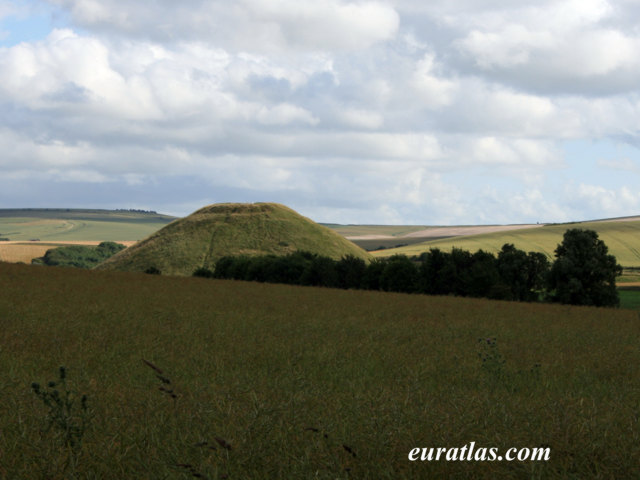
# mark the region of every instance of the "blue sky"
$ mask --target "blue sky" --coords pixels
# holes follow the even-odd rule
[[[53,28],[63,28],[68,26],[62,11],[52,5],[34,0],[24,0],[19,2],[13,1],[0,2],[0,12],[2,16],[0,22],[0,46],[9,47],[24,42],[31,42],[44,40]]]
[[[413,0],[207,0],[136,2],[120,0],[0,0],[0,207],[143,208],[183,216],[209,203],[277,201],[321,222],[449,225],[570,221],[640,214],[639,175],[640,81],[640,5],[630,0],[543,0],[530,5],[505,0],[428,2]]]

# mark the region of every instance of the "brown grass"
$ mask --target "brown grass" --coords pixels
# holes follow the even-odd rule
[[[5,241],[7,242],[0,242],[0,261],[15,263],[21,262],[26,263],[31,263],[32,259],[41,257],[50,249],[70,245],[97,245],[102,242],[96,241],[76,241],[54,242],[52,241],[44,242]],[[120,243],[128,247],[136,243],[135,241],[119,241],[115,243]]]

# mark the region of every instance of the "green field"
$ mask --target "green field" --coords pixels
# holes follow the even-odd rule
[[[640,310],[640,287],[623,287],[618,289],[618,291],[620,298],[620,306],[624,308]]]
[[[640,322],[636,311],[310,288],[114,272],[102,272],[0,263],[0,392],[0,478],[187,479],[199,474],[208,479],[477,479],[636,479],[640,457]],[[89,418],[79,448],[64,447],[68,434],[58,425],[47,430],[48,411],[29,385],[56,379],[59,366],[66,365],[69,387],[87,396]],[[462,447],[472,442],[479,448],[550,448],[549,462],[408,461],[408,453],[415,447]],[[163,370],[161,375],[143,362],[143,358]],[[72,415],[64,425],[79,426]],[[174,391],[175,399],[158,388]]]
[[[447,251],[454,247],[474,252],[480,249],[493,253],[497,253],[505,243],[511,243],[521,250],[542,252],[550,258],[554,259],[554,252],[558,244],[562,242],[563,233],[568,229],[576,228],[595,230],[608,247],[610,253],[617,257],[618,263],[626,267],[640,267],[640,221],[621,221],[619,222],[585,222],[573,224],[564,224],[550,225],[538,228],[457,237],[425,242],[395,249],[390,249],[373,252],[374,256],[384,257],[396,254],[417,255],[432,248],[437,248]]]
[[[139,240],[148,236],[176,218],[169,216],[151,213],[123,211],[60,209],[0,209],[0,238],[7,238],[13,241],[38,240],[47,241],[116,241]]]

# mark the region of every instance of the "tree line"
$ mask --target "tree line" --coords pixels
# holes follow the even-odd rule
[[[397,255],[367,263],[362,259],[349,255],[337,260],[307,252],[297,252],[282,256],[226,256],[219,259],[213,271],[202,268],[195,271],[193,276],[350,289],[361,289],[437,295],[449,295],[530,302],[544,301],[583,305],[606,306],[619,306],[619,300],[614,278],[623,271],[595,231],[572,229],[566,232],[562,242],[555,251],[556,259],[552,264],[543,253],[519,250],[512,244],[505,244],[496,255],[480,250],[474,253],[457,248],[448,253],[435,248],[416,257]]]

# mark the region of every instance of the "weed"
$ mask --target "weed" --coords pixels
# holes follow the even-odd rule
[[[66,368],[62,365],[59,369],[59,381],[49,381],[44,389],[36,382],[32,383],[31,387],[33,391],[48,409],[46,416],[46,422],[45,433],[55,429],[65,446],[71,447],[74,451],[80,448],[91,417],[87,405],[87,395],[81,395],[79,407],[76,402],[78,394],[67,387],[66,376]]]
[[[313,427],[305,427],[304,431],[310,432],[320,437],[325,451],[325,457],[323,461],[325,468],[334,473],[338,469],[343,471],[348,475],[352,472],[354,459],[356,459],[357,455],[353,447],[341,442],[333,442],[328,432],[322,432],[319,428]]]
[[[170,379],[166,377],[163,371],[159,368],[150,362],[142,358],[143,363],[149,367],[156,372],[156,379],[160,380],[161,384],[158,388],[159,391],[173,399],[175,403],[178,397],[173,388],[171,387],[172,383]]]
[[[178,395],[175,393],[172,381],[165,373],[162,369],[148,360],[142,359],[144,364],[154,371],[156,377],[161,383],[158,389],[163,395],[171,398],[174,403],[174,413],[178,415],[177,403]],[[227,452],[232,450],[231,444],[224,439],[218,436],[214,436],[215,443],[207,441],[200,441],[191,445],[201,450],[216,451],[222,450]],[[207,479],[210,478],[203,473],[201,468],[196,467],[193,463],[180,462],[172,465],[174,467],[194,478]],[[228,473],[222,474],[219,478],[228,478]],[[176,423],[175,428],[179,428]]]
[[[500,352],[497,346],[497,340],[494,336],[493,338],[478,338],[479,349],[478,356],[481,361],[481,367],[491,379],[496,380],[504,379],[505,373],[505,365],[506,361]]]

